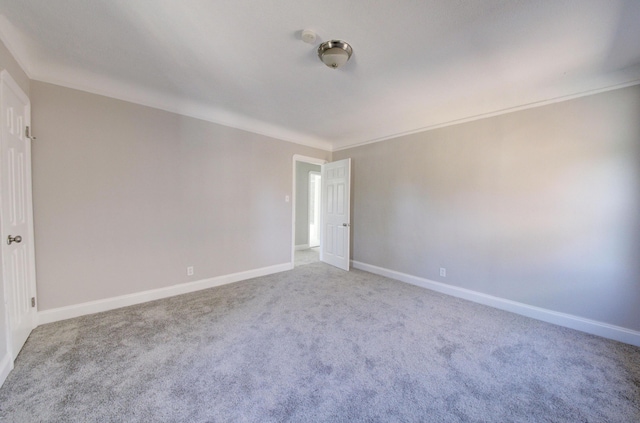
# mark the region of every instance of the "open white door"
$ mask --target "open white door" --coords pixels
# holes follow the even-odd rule
[[[320,260],[327,263],[345,270],[349,270],[350,264],[350,170],[351,158],[321,165],[322,201],[322,223]]]
[[[28,98],[6,71],[1,72],[1,117],[2,127],[0,137],[0,209],[2,256],[2,281],[8,321],[8,349],[14,361],[36,323],[35,292],[35,264],[34,253],[31,178],[31,141],[29,133],[30,117],[30,103]]]

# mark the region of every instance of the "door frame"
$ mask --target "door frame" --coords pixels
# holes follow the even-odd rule
[[[291,197],[292,219],[291,248],[291,269],[295,268],[295,243],[296,221],[296,181],[297,162],[307,163],[311,164],[322,165],[327,163],[327,160],[302,155],[294,154],[292,161],[293,166],[292,173],[292,193]],[[320,244],[320,248],[322,248],[322,238],[321,236]]]

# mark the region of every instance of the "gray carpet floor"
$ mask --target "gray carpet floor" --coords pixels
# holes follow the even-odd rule
[[[314,421],[351,422],[640,422],[640,349],[447,296],[360,271],[344,272],[316,262],[285,272],[194,293],[38,327],[29,338],[0,392],[0,422],[251,422]]]
[[[309,264],[314,263],[319,261],[319,247],[315,247],[306,249],[295,251],[294,265],[296,267]]]

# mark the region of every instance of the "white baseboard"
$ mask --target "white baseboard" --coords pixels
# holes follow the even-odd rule
[[[147,291],[73,305],[38,312],[38,324],[44,324],[115,309],[188,293],[258,277],[290,270],[294,267],[291,262],[281,264],[200,280]]]
[[[622,327],[584,318],[577,316],[541,308],[501,298],[423,278],[352,260],[352,267],[362,270],[442,293],[532,318],[565,327],[573,329],[640,347],[640,332]]]
[[[296,251],[301,250],[309,249],[310,248],[309,244],[302,244],[300,245],[296,245],[295,248]]]
[[[5,353],[0,361],[0,387],[2,386],[10,372],[13,368],[13,362],[9,353],[5,351]]]

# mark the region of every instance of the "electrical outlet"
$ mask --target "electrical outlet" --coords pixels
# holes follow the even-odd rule
[[[441,277],[446,277],[446,268],[440,268],[440,271],[439,272]]]
[[[193,276],[194,274],[194,267],[192,266],[188,266],[187,269],[187,276]]]

